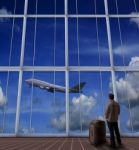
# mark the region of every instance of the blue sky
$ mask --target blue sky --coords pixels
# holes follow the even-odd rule
[[[29,131],[30,109],[31,95],[33,95],[32,100],[33,104],[32,125],[32,132],[39,133],[65,133],[65,94],[57,93],[53,94],[34,87],[32,94],[30,88],[26,85],[25,80],[32,77],[32,72],[24,72],[23,77],[21,104],[20,127],[20,132],[26,135]],[[111,76],[110,72],[102,72],[102,76],[99,72],[81,72],[80,75],[81,81],[86,82],[82,95],[76,94],[70,94],[70,132],[73,134],[80,133],[80,127],[79,116],[80,108],[82,108],[82,118],[83,132],[86,133],[88,122],[94,119],[103,117],[105,107],[107,100],[107,95],[111,90]],[[79,33],[78,37],[79,41],[79,48],[80,66],[110,66],[110,61],[108,47],[108,43],[106,26],[106,22],[105,18],[97,19],[99,42],[97,39],[96,18],[79,18]],[[56,28],[54,28],[55,18],[49,18],[45,19],[39,18],[37,21],[36,40],[35,47],[35,66],[54,66],[54,31],[56,31],[55,64],[57,66],[65,66],[65,47],[64,18],[60,18],[56,19]],[[124,66],[123,60],[122,49],[125,57],[125,65],[139,65],[138,52],[139,46],[138,42],[139,36],[139,21],[135,18],[126,18],[120,19],[120,23],[122,39],[122,47],[121,45],[118,22],[117,18],[110,18],[110,25],[111,29],[114,63],[117,66]],[[9,59],[10,49],[12,49],[10,66],[19,66],[20,62],[21,42],[22,34],[23,18],[15,19],[13,34],[13,40],[11,41],[13,19],[8,18],[6,19],[0,18],[0,66],[9,66]],[[134,95],[135,99],[131,99],[131,105],[135,101],[138,107],[138,91],[138,87],[133,80],[133,75],[121,73],[117,72],[116,75],[116,81],[118,92],[118,97],[122,107],[121,122],[121,128],[123,132],[131,132],[131,126],[126,124],[129,120],[129,113],[125,99],[127,99],[120,93],[120,89],[124,89],[126,87],[122,87],[123,83],[129,87]],[[14,133],[16,103],[18,87],[18,72],[9,73],[9,78],[6,111],[6,129],[4,132]],[[33,66],[34,45],[35,18],[27,18],[27,25],[25,45],[25,49],[24,66]],[[73,18],[69,18],[69,30],[69,66],[78,66],[77,26],[77,19]],[[92,0],[78,0],[78,14],[95,14],[95,6]],[[39,0],[37,14],[54,14],[54,0]],[[117,0],[120,14],[129,14],[136,12],[133,0],[127,0],[126,9],[124,1]],[[0,14],[13,14],[14,6],[14,0],[0,0]],[[54,72],[35,72],[34,78],[46,81],[47,82],[54,83]],[[0,88],[4,96],[6,96],[6,90],[7,72],[0,72]],[[69,72],[69,84],[71,88],[79,82],[79,72]],[[55,84],[65,86],[65,72],[55,72]],[[103,0],[96,0],[96,14],[105,14]],[[64,0],[58,0],[56,4],[56,14],[64,14]],[[24,0],[17,0],[15,14],[23,14],[23,8]],[[29,0],[28,14],[35,14],[35,10],[36,0]],[[75,0],[69,0],[69,14],[76,14],[76,4]],[[116,14],[116,6],[114,0],[109,0],[109,12]],[[2,98],[0,104],[0,130],[2,127],[3,117]],[[137,118],[137,121],[134,126],[137,131],[139,130],[139,118],[134,115],[133,119]],[[137,108],[132,107],[133,114],[135,113]],[[139,7],[139,2],[136,0],[137,11]],[[82,100],[82,106],[78,105]],[[102,88],[101,85],[101,77],[102,79]],[[99,53],[100,55],[100,63],[99,60]],[[138,73],[135,77],[138,78]],[[100,53],[98,50],[99,47]],[[127,77],[128,83],[126,80]]]

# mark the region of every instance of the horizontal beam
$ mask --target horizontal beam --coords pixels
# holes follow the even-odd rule
[[[66,16],[65,14],[61,15],[49,14],[51,15],[40,14],[36,14],[38,15],[34,14],[29,14],[25,16],[26,15],[17,15],[19,14],[15,15],[4,15],[0,14],[0,18],[21,18],[25,17],[30,18],[65,18]],[[106,18],[107,15],[103,14],[105,15],[101,15],[97,14],[99,15],[91,14],[84,14],[80,15],[79,13],[79,15],[75,14],[68,14],[67,17],[70,18]],[[124,14],[123,15],[121,14],[109,14],[108,16],[111,18],[139,18],[139,14],[126,14],[128,15]]]
[[[51,66],[53,67],[49,66],[48,67],[42,66],[37,66],[39,67],[34,66],[36,67],[29,66],[27,67],[23,67],[22,70],[25,71],[39,71],[37,72],[41,71],[39,72],[48,71],[46,72],[53,71],[65,71],[66,69],[66,67],[57,67]]]
[[[45,133],[36,133],[30,134],[32,133],[28,134],[18,134],[17,137],[67,137],[69,136],[65,133],[61,134],[63,133],[59,134],[51,134],[47,133],[49,134]]]
[[[114,67],[114,70],[117,71],[139,71],[139,67],[130,67],[126,66],[120,67],[122,66],[120,66]]]
[[[110,71],[113,69],[110,67],[94,67],[88,66],[84,67],[80,66],[80,68],[76,66],[77,67],[72,67],[72,66],[67,69],[70,71],[87,71],[85,72],[94,71]]]
[[[58,66],[57,67],[51,66],[45,67],[47,66],[34,66],[36,67],[31,66],[17,67],[18,66],[13,67],[15,66],[10,67],[6,66],[4,67],[0,67],[0,72],[5,72],[9,71],[16,72],[23,70],[21,71],[36,71],[41,72],[45,71],[43,72],[58,71],[84,71],[89,72],[89,71],[93,72],[94,70],[94,72],[101,71],[113,71],[111,70],[118,71],[139,71],[139,67],[121,66],[109,67],[105,66],[107,67],[103,66],[105,67],[101,66],[103,67],[95,66],[94,67],[88,66],[80,66],[80,68],[77,66],[62,67]]]
[[[108,16],[111,18],[139,18],[139,14],[129,14],[125,15],[123,14],[124,15],[119,14],[121,15],[115,14],[117,15],[113,14],[109,14]]]
[[[96,14],[92,15],[94,14],[90,15],[92,14],[88,15],[83,14],[85,15],[73,15],[75,14],[71,15],[69,13],[68,17],[71,18],[106,18],[107,16],[113,18],[139,18],[139,14],[126,14],[128,15],[124,14],[123,15],[121,14],[112,14],[104,15],[106,14],[102,15],[94,15]]]
[[[106,17],[105,13],[104,15],[100,15],[90,14],[81,14],[83,15],[77,14],[79,15],[75,14],[69,14],[68,17],[71,18],[105,18]]]
[[[23,18],[25,16],[23,15],[8,15],[0,14],[0,18]]]
[[[40,18],[64,18],[65,17],[64,13],[63,15],[40,15],[42,14],[38,15],[40,14],[34,15],[36,14],[33,15],[31,14],[26,16],[29,18],[37,18],[35,17]]]
[[[0,65],[0,72],[15,71],[20,71],[22,69],[20,67],[16,67],[10,66],[12,67],[5,66],[1,67]]]
[[[29,134],[23,135],[25,134],[17,134],[19,135],[12,134],[4,133],[0,135],[0,137],[71,137],[69,136],[74,137],[88,137],[88,134],[82,134],[84,135],[77,134],[73,134],[67,135],[66,133],[64,134],[65,133],[61,134],[45,134],[39,133],[33,134]],[[139,137],[139,133],[138,132],[136,133],[121,133],[121,137]],[[109,137],[109,134],[106,134],[107,137]]]

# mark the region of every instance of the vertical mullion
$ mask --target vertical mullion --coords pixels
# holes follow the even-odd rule
[[[111,68],[112,82],[113,92],[115,96],[115,100],[118,101],[117,97],[116,82],[115,72],[114,65],[113,57],[112,44],[111,32],[110,27],[110,19],[108,9],[108,0],[104,0],[105,8],[106,22],[107,29],[108,43],[109,48],[110,62]],[[120,118],[118,121],[119,129],[120,127]]]
[[[25,44],[26,30],[27,18],[27,14],[28,0],[25,0],[24,9],[24,16],[23,23],[22,38],[21,49],[20,64],[19,78],[18,85],[18,90],[17,101],[16,116],[15,130],[15,134],[18,135],[19,123],[20,114],[20,110],[21,94],[22,84],[23,70],[22,71],[24,60],[24,54]]]
[[[116,85],[115,80],[116,82],[115,77],[114,63],[113,58],[112,45],[111,32],[110,27],[110,23],[108,9],[108,0],[104,0],[105,7],[106,21],[107,32],[108,40],[109,51],[110,59],[111,70],[112,78],[113,91],[115,96],[116,101],[117,99]]]
[[[69,133],[69,72],[68,68],[69,64],[68,55],[68,0],[63,1],[65,2],[65,6],[64,4],[65,8],[65,64],[66,68],[65,73],[66,89],[66,133],[68,137]]]

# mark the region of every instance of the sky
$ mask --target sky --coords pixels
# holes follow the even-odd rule
[[[65,94],[56,92],[55,94],[36,88],[29,87],[25,82],[25,80],[33,77],[33,72],[24,72],[23,77],[21,101],[20,122],[19,134],[36,134],[38,133],[53,134],[65,133],[66,122],[66,118],[65,114],[66,110],[65,106],[66,104]],[[94,119],[103,119],[106,105],[108,97],[107,98],[108,93],[112,91],[111,78],[111,72],[69,72],[69,86],[72,87],[78,84],[79,80],[87,83],[86,84],[82,94],[69,94],[70,118],[70,134],[88,134],[88,126],[90,121]],[[69,61],[69,66],[110,66],[110,59],[108,45],[106,22],[106,18],[79,18],[78,20],[75,18],[68,18],[68,31],[69,53],[68,57]],[[65,43],[64,18],[40,18],[36,19],[32,18],[27,18],[27,24],[24,55],[24,66],[65,66]],[[117,18],[110,18],[110,26],[111,32],[114,63],[115,66],[139,66],[139,55],[138,51],[139,47],[138,41],[139,37],[139,18],[123,18],[118,20]],[[139,72],[116,72],[116,84],[118,99],[122,109],[120,120],[121,131],[124,133],[130,133],[133,127],[134,132],[139,132],[139,118],[137,115],[137,111],[139,106],[138,83],[136,83],[139,77]],[[21,46],[23,23],[23,17],[16,19],[4,18],[0,18],[0,66],[20,66],[20,61]],[[19,72],[0,72],[0,132],[9,133],[14,133],[18,85]],[[38,0],[38,6],[36,12],[36,0],[29,0],[28,10],[28,14],[56,14],[64,14],[64,0],[56,0],[56,8],[55,10],[55,0]],[[78,12],[76,9],[76,0],[69,0],[68,13],[71,14],[104,14],[105,12],[103,0],[91,1],[93,0],[78,0]],[[65,87],[65,72],[34,72],[34,78],[39,79],[54,84],[60,85]],[[136,14],[139,10],[139,2],[135,0],[136,6],[133,0],[126,0],[127,5],[122,1],[117,0],[119,14]],[[15,0],[0,0],[0,14],[6,15],[9,14],[14,14]],[[16,5],[15,14],[23,14],[24,6],[24,0],[16,0]],[[115,0],[108,0],[110,14],[117,14],[117,12]],[[35,36],[35,22],[36,24],[36,39]],[[3,130],[3,122],[5,126]]]

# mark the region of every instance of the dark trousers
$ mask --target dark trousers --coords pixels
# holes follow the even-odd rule
[[[115,145],[115,138],[114,133],[115,133],[118,144],[121,144],[121,139],[119,130],[118,125],[118,123],[116,122],[107,122],[110,134],[110,139],[111,145]]]

